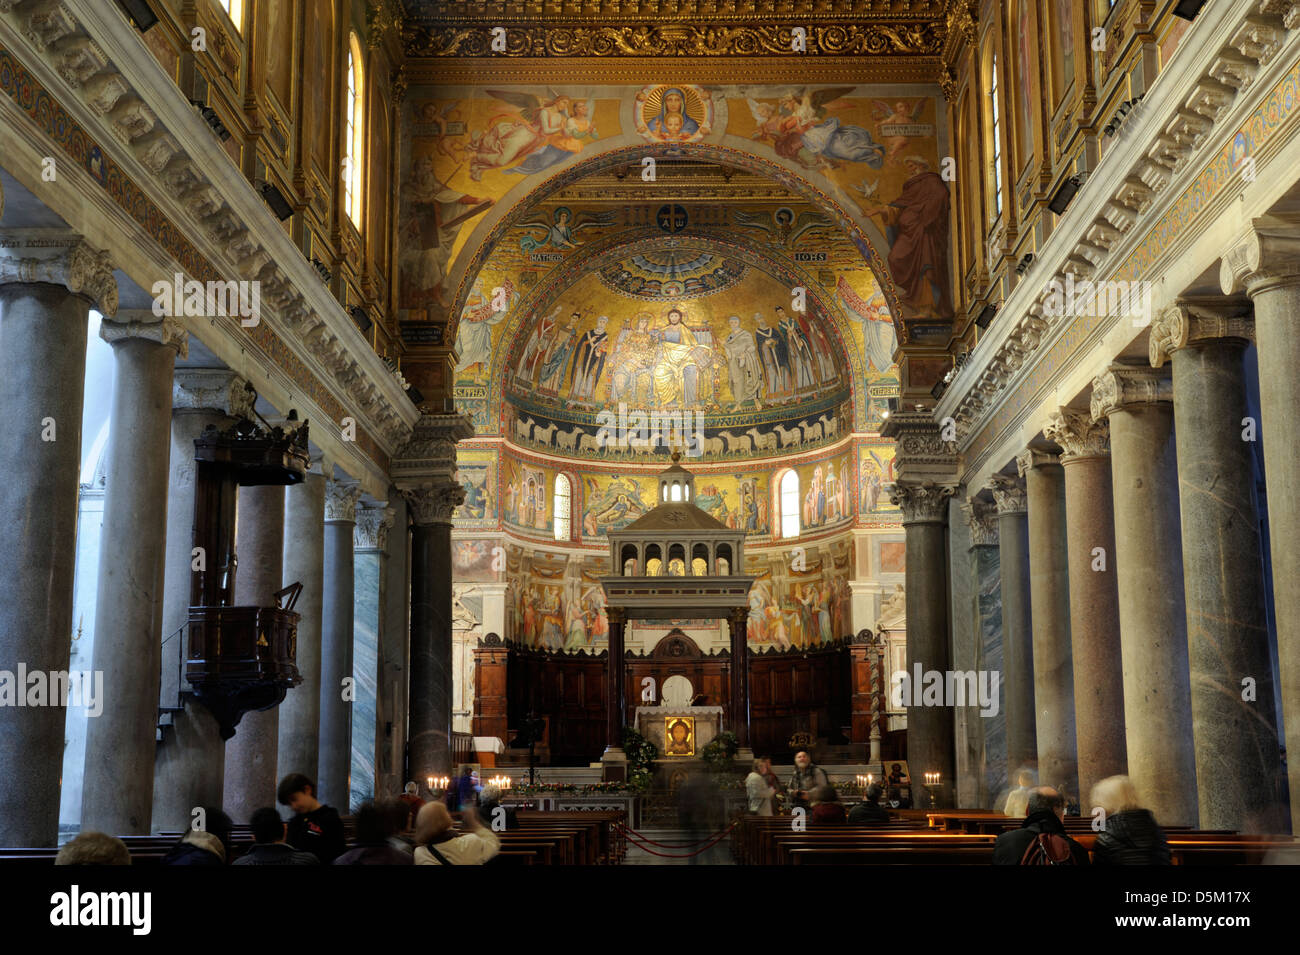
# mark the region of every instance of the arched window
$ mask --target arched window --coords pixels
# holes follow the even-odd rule
[[[793,470],[789,470],[780,479],[779,490],[780,534],[781,538],[794,538],[800,534],[800,495],[798,474]]]
[[[680,482],[674,481],[671,485],[670,497],[671,501],[682,501],[682,488]]]
[[[346,211],[354,226],[360,231],[363,223],[363,193],[364,95],[361,49],[355,33],[350,35],[346,75],[347,89],[345,100],[345,118],[346,134],[343,166],[344,204]]]
[[[1002,169],[1001,132],[997,55],[995,51],[991,56],[990,97],[991,135],[991,168],[993,192],[993,221],[999,217],[1003,208],[1003,176]]]
[[[557,474],[555,480],[553,502],[553,516],[554,538],[559,541],[568,541],[570,536],[572,493],[569,478],[563,474]]]
[[[242,33],[243,27],[243,14],[244,0],[217,0],[225,11],[236,28]]]

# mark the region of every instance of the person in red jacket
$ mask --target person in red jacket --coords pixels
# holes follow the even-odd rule
[[[846,815],[843,805],[839,802],[837,793],[831,785],[816,787],[811,794],[812,809],[809,820],[812,825],[836,824],[843,825],[846,821]]]

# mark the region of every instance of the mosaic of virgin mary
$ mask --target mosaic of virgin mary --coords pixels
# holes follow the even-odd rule
[[[643,88],[637,95],[635,115],[637,131],[647,139],[664,142],[688,142],[697,140],[709,134],[713,115],[713,107],[708,92],[692,86],[666,87]]]

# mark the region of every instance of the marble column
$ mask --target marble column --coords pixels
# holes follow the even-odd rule
[[[177,354],[188,356],[188,333],[178,320],[156,317],[150,312],[122,312],[116,321],[103,319],[99,335],[113,347],[115,368],[107,461],[104,522],[101,537],[93,667],[110,691],[101,714],[88,723],[81,820],[82,828],[122,835],[141,835],[150,833],[158,711],[166,521],[157,502],[166,501],[173,369]]]
[[[1106,777],[1127,772],[1119,607],[1109,432],[1106,420],[1094,421],[1089,413],[1063,408],[1052,416],[1044,434],[1064,449],[1061,461],[1064,471],[1069,581],[1069,599],[1080,804],[1085,815],[1092,811],[1089,801],[1092,787]]]
[[[394,798],[400,794],[406,781],[405,770],[408,659],[409,655],[409,622],[408,521],[406,505],[397,488],[389,488],[389,498],[394,514],[394,522],[388,540],[379,660],[380,671],[376,720],[376,738],[379,742],[376,772],[376,787],[378,795]]]
[[[383,609],[385,602],[385,571],[388,532],[393,520],[393,510],[384,504],[359,505],[356,510],[356,523],[353,536],[354,548],[353,672],[355,679],[355,695],[352,706],[350,804],[354,812],[365,800],[376,798],[377,737],[376,732],[380,639],[384,628]]]
[[[1168,374],[1145,367],[1113,365],[1094,380],[1090,408],[1095,419],[1109,418],[1115,515],[1115,563],[1124,573],[1117,573],[1128,771],[1144,804],[1165,824],[1195,825],[1198,820],[1182,566],[1182,557],[1171,385]]]
[[[626,755],[622,748],[622,738],[626,712],[625,695],[625,635],[626,617],[623,608],[610,607],[606,609],[609,631],[605,688],[606,710],[606,748],[601,760],[605,765],[604,779],[618,781],[626,778]],[[736,692],[733,679],[732,693]]]
[[[1171,359],[1182,533],[1183,571],[1191,684],[1191,699],[1200,827],[1274,833],[1286,824],[1285,811],[1269,781],[1279,779],[1281,769],[1272,666],[1265,609],[1265,586],[1251,447],[1243,437],[1247,408],[1244,359],[1253,323],[1239,311],[1218,311],[1181,303],[1164,310],[1150,326],[1150,359],[1155,368]]]
[[[981,774],[975,782],[975,790],[970,807],[989,808],[1007,785],[1006,732],[1006,690],[1003,680],[1005,671],[1003,660],[1001,592],[999,578],[998,513],[993,502],[970,497],[962,506],[969,531],[969,572],[971,577],[975,634],[975,670],[998,675],[996,710],[992,713],[979,712],[978,728],[972,742],[978,749],[972,749],[973,767]]]
[[[1300,334],[1296,327],[1296,316],[1300,314],[1300,231],[1293,225],[1256,219],[1244,237],[1229,248],[1222,261],[1220,277],[1224,293],[1231,294],[1244,287],[1253,301],[1260,390],[1261,418],[1260,425],[1267,485],[1269,531],[1285,744],[1290,756],[1288,763],[1291,830],[1300,818],[1300,549],[1293,540],[1300,523],[1300,480],[1296,476],[1296,462],[1300,460],[1300,431],[1294,422],[1300,403]]]
[[[324,588],[325,476],[317,471],[322,463],[314,463],[302,482],[285,488],[285,527],[283,557],[283,581],[285,586],[298,582],[304,586],[295,608],[300,616],[297,629],[296,664],[303,681],[288,692],[279,707],[278,722],[277,771],[281,777],[297,771],[316,781],[319,774],[319,746]]]
[[[361,487],[353,483],[330,480],[326,483],[323,564],[321,677],[319,704],[319,772],[316,781],[318,799],[344,813],[350,805],[351,745],[351,720],[357,689],[353,663],[355,589],[354,534],[356,506]]]
[[[1037,768],[1038,748],[1035,721],[1035,698],[1027,500],[1024,482],[1017,476],[994,474],[989,485],[997,508],[1003,637],[1002,641],[1006,711],[1006,759],[1009,779],[1014,784],[1018,770]]]
[[[451,743],[452,672],[451,577],[450,540],[452,513],[464,501],[464,489],[457,483],[416,488],[402,487],[413,521],[411,548],[410,674],[408,708],[408,748],[409,776],[419,781],[431,776],[453,775]]]
[[[207,708],[192,695],[182,667],[188,644],[188,617],[191,598],[195,496],[195,440],[209,426],[225,431],[239,418],[253,415],[252,395],[244,379],[225,369],[178,369],[173,376],[170,462],[167,501],[166,550],[162,604],[162,656],[160,706],[172,711],[164,716],[163,738],[156,748],[152,816],[154,830],[176,831],[190,827],[196,807],[220,807],[223,803],[225,748],[216,719]]]
[[[1053,786],[1069,798],[1079,800],[1075,729],[1064,474],[1057,455],[1030,448],[1017,457],[1018,470],[1025,481],[1028,514],[1031,607],[1036,734],[1040,784]]]
[[[956,492],[956,484],[898,481],[893,488],[890,500],[902,509],[906,551],[907,672],[911,677],[917,669],[945,674],[951,669],[948,621],[946,514],[949,498]],[[955,769],[954,709],[945,705],[921,705],[921,687],[912,686],[912,698],[907,701],[908,765],[914,776],[930,772],[941,773],[942,791],[936,793],[936,807],[950,807]]]
[[[234,595],[235,606],[276,607],[275,593],[283,587],[284,486],[245,486],[238,489],[236,548],[238,561]],[[224,809],[236,823],[246,823],[256,809],[276,805],[276,788],[278,781],[278,705],[265,710],[256,710],[244,713],[225,749]]]
[[[67,670],[71,643],[83,397],[89,308],[96,304],[107,317],[116,314],[117,292],[107,254],[92,249],[78,236],[46,230],[14,230],[0,234],[0,338],[7,367],[0,379],[0,513],[6,516],[0,528],[0,668],[52,672]],[[0,846],[54,846],[57,841],[65,706],[0,706]],[[104,693],[122,690],[104,685]]]
[[[955,496],[948,501],[948,538],[949,624],[952,669],[957,672],[975,672],[978,653],[978,641],[970,565],[970,531],[964,508],[966,502],[963,496]],[[956,773],[954,779],[956,790],[956,807],[972,807],[980,805],[979,782],[982,776],[982,730],[977,696],[965,699],[954,709]]]

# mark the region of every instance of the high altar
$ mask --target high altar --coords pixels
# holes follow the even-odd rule
[[[635,717],[635,729],[653,743],[663,758],[685,758],[698,757],[701,750],[721,732],[724,709],[720,706],[692,705],[694,691],[689,679],[680,675],[673,675],[664,681],[660,705],[637,706]]]

